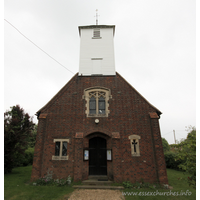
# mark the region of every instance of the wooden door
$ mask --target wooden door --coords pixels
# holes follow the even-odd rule
[[[106,139],[99,137],[95,137],[89,140],[89,175],[107,175],[107,167],[106,150]]]

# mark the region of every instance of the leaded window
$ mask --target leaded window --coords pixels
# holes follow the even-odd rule
[[[99,109],[99,114],[105,114],[105,98],[101,96],[99,99],[99,106],[98,111]]]
[[[108,117],[108,115],[110,112],[108,108],[109,108],[109,99],[111,99],[112,98],[110,89],[105,88],[96,86],[97,87],[88,88],[84,90],[83,100],[84,98],[86,101],[86,109],[85,114],[86,112],[87,117]]]
[[[105,97],[106,93],[104,92],[98,91],[94,91],[89,93],[89,114],[92,115],[97,115],[97,114],[101,115],[105,115]]]
[[[96,98],[93,96],[90,98],[89,105],[90,114],[96,114]]]

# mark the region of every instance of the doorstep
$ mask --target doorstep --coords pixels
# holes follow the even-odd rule
[[[122,190],[125,188],[122,186],[117,186],[103,185],[74,185],[73,188],[78,189],[109,189],[118,190]]]
[[[118,190],[122,190],[125,188],[122,186],[112,186],[113,181],[108,180],[108,177],[106,176],[100,176],[94,175],[96,176],[90,176],[89,175],[88,180],[86,180],[82,181],[82,185],[74,185],[73,188],[84,189],[111,189]]]

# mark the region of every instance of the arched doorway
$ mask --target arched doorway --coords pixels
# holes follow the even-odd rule
[[[107,165],[106,152],[106,148],[107,144],[106,143],[106,139],[99,137],[94,137],[89,140],[89,175],[107,175]]]

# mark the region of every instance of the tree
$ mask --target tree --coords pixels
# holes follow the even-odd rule
[[[39,125],[35,124],[33,129],[32,132],[29,142],[29,147],[34,148],[35,146],[36,141],[37,131],[38,126]]]
[[[170,147],[167,140],[164,138],[162,138],[163,151],[166,152],[170,150]]]
[[[23,108],[22,108],[18,105],[11,107],[11,110],[4,113],[4,173],[10,173],[15,165],[18,158],[18,156],[23,155],[28,146],[29,138],[31,136],[34,125],[31,118],[28,113],[25,113]]]
[[[186,139],[179,144],[178,152],[177,156],[177,160],[179,160],[183,161],[182,164],[179,165],[179,168],[189,173],[188,180],[189,185],[196,187],[196,128],[191,126],[189,128],[189,132]]]

